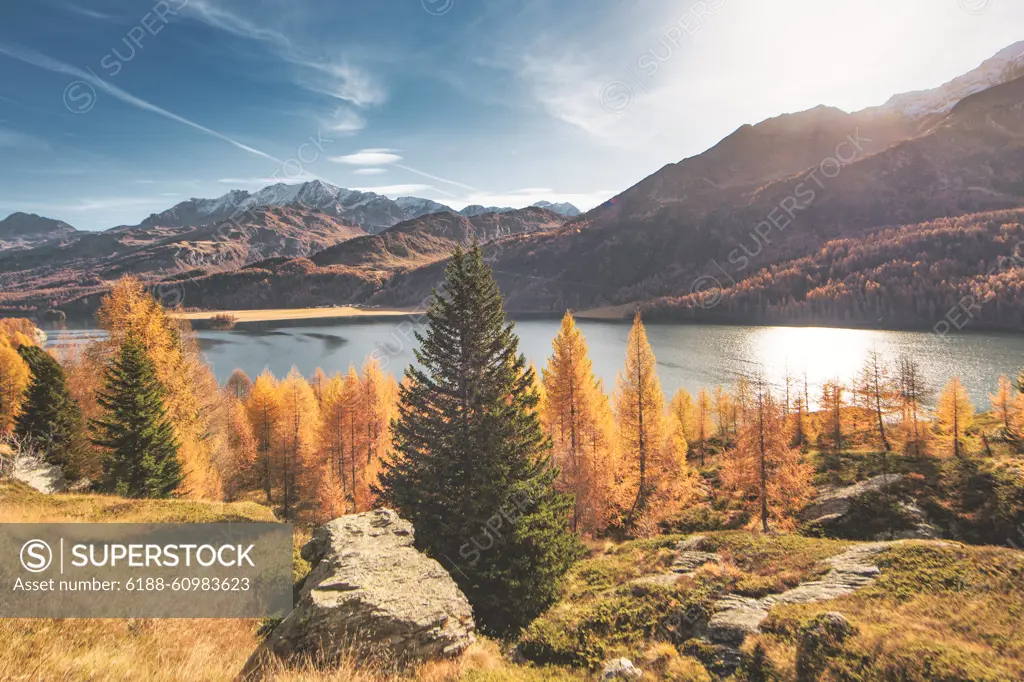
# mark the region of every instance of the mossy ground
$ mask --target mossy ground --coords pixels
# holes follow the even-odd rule
[[[825,680],[903,680],[910,682],[937,680],[1024,680],[1024,553],[1004,548],[974,547],[948,542],[916,541],[891,546],[876,559],[883,575],[874,585],[840,599],[808,605],[776,607],[766,623],[764,634],[747,639],[744,650],[751,659],[758,644],[762,648],[764,663],[737,671],[735,679],[798,680],[797,652],[801,634],[815,616],[832,611],[844,614],[858,631],[824,662],[804,661]],[[707,533],[699,549],[718,552],[724,559],[721,567],[709,565],[669,586],[635,586],[627,581],[664,570],[668,560],[664,550],[680,538],[668,537],[616,546],[576,565],[567,580],[562,600],[528,629],[520,641],[520,651],[533,660],[595,670],[604,659],[626,656],[641,666],[654,647],[671,648],[686,662],[711,658],[707,647],[695,638],[687,614],[695,614],[725,592],[757,597],[780,592],[828,570],[821,560],[838,554],[856,543],[788,535],[765,535],[742,532]]]
[[[668,585],[630,584],[636,579],[668,572],[681,534],[623,543],[593,541],[589,557],[576,565],[565,579],[560,600],[526,630],[519,641],[501,645],[483,640],[458,661],[430,663],[400,676],[347,662],[337,671],[319,671],[298,666],[275,671],[270,678],[285,682],[329,681],[386,682],[413,679],[423,682],[554,682],[591,680],[606,659],[625,655],[654,679],[701,682],[713,679],[704,664],[711,655],[694,630],[715,599],[727,593],[757,597],[777,593],[822,574],[828,567],[822,561],[856,543],[788,534],[767,535],[740,531],[710,531],[696,549],[718,553],[722,559]],[[746,641],[747,665],[736,673],[735,680],[818,680],[985,681],[1024,679],[1024,553],[1008,548],[966,546],[955,542],[916,541],[892,546],[875,559],[883,574],[874,585],[840,599],[808,605],[775,607],[759,634]],[[0,680],[122,680],[231,680],[260,640],[259,620],[54,620],[0,619]],[[255,503],[212,504],[186,501],[144,501],[92,495],[43,496],[21,485],[0,482],[0,520],[7,522],[80,521],[165,522],[274,521],[272,511]],[[802,634],[816,616],[831,611],[842,613],[856,627],[856,633],[819,661],[801,649]],[[515,645],[529,660],[521,665],[509,663],[509,649]],[[297,577],[309,569],[296,560]],[[307,536],[297,533],[296,548]],[[1004,458],[999,467],[1016,466]]]

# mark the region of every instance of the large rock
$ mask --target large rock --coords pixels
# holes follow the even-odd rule
[[[14,480],[20,481],[45,494],[50,494],[65,491],[66,487],[65,477],[60,466],[48,464],[43,460],[35,456],[20,454],[16,454],[10,469],[10,477]]]
[[[379,510],[340,518],[316,529],[310,542],[302,550],[302,554],[313,566],[301,589],[299,603],[249,659],[242,674],[245,679],[258,679],[265,664],[276,658],[285,661],[308,657],[328,667],[344,655],[383,658],[386,662],[400,666],[428,659],[454,657],[462,653],[474,640],[474,622],[468,601],[441,565],[413,548],[413,527],[391,510]]]
[[[607,662],[600,677],[600,682],[630,682],[644,678],[644,673],[639,669],[627,658],[620,658]]]
[[[899,483],[905,478],[901,475],[890,474],[876,476],[851,486],[832,489],[824,491],[799,513],[800,520],[806,523],[813,523],[827,517],[831,519],[840,518],[849,512],[853,500],[869,493],[885,490]]]

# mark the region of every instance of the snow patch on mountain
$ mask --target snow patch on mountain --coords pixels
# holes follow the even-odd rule
[[[575,206],[568,202],[554,203],[546,201],[541,201],[531,205],[534,207],[543,208],[568,217],[575,217],[581,215],[581,211]]]
[[[1002,50],[994,56],[984,62],[976,69],[956,78],[937,88],[895,95],[880,107],[875,108],[884,111],[898,113],[913,119],[923,118],[930,115],[948,113],[958,102],[969,96],[1009,81],[1024,75],[1024,40]]]

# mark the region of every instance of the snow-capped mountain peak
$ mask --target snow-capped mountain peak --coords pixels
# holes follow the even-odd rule
[[[540,201],[532,205],[532,206],[546,209],[563,215],[569,217],[575,217],[581,215],[581,211],[574,205],[568,202],[554,203],[546,201]]]
[[[969,96],[1024,75],[1024,41],[1020,41],[1002,50],[975,69],[948,82],[937,88],[895,95],[877,110],[898,113],[913,119],[923,118],[930,115],[948,113],[958,102]]]
[[[325,213],[348,223],[357,225],[368,232],[377,233],[402,222],[445,211],[456,212],[448,206],[426,198],[403,196],[394,200],[376,193],[340,188],[319,179],[300,184],[275,183],[252,193],[242,190],[234,190],[214,199],[193,198],[159,214],[152,215],[139,226],[146,227],[162,226],[167,227],[197,226],[240,216],[252,210],[278,206],[303,209]],[[514,210],[508,207],[469,206],[459,212],[468,218],[487,213],[502,213]],[[569,216],[579,215],[579,210],[567,203],[539,202],[536,206]]]

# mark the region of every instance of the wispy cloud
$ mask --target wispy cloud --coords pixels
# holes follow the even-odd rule
[[[384,168],[360,168],[353,171],[353,173],[357,175],[368,176],[374,176],[386,174],[388,171]]]
[[[47,56],[31,49],[0,43],[0,53],[41,69],[74,77],[94,87],[103,88],[113,97],[138,108],[161,116],[222,140],[241,150],[280,163],[284,163],[280,159],[236,140],[224,134],[195,122],[144,100],[102,80],[91,73]]]
[[[260,188],[276,184],[298,184],[315,180],[320,179],[319,177],[309,173],[304,172],[287,178],[276,177],[230,177],[220,178],[216,180],[217,183],[237,187]]]
[[[51,147],[47,141],[31,135],[0,125],[0,148],[12,148],[32,150],[49,150]]]
[[[321,121],[321,126],[331,132],[346,133],[356,132],[364,128],[366,124],[364,117],[357,112],[347,107],[340,107],[335,110],[331,116]]]
[[[113,22],[117,20],[115,16],[92,9],[91,8],[83,7],[73,3],[67,3],[64,8],[76,14],[100,21],[109,22]]]
[[[335,157],[331,157],[331,161],[342,164],[360,166],[378,166],[392,164],[403,159],[401,156],[395,153],[397,150],[382,148],[376,148],[374,149],[365,149],[355,153]]]
[[[395,164],[396,167],[409,172],[440,182],[470,190],[470,191],[479,192],[480,190],[474,187],[464,184],[460,182],[448,179],[421,171],[411,167],[399,164]]]
[[[392,197],[414,195],[425,193],[435,193],[454,198],[456,196],[430,185],[420,184],[396,184],[394,185],[354,188],[358,191],[365,192],[371,192]]]
[[[237,36],[264,43],[281,59],[297,68],[296,81],[301,87],[345,101],[359,107],[366,107],[382,103],[386,100],[387,93],[378,80],[343,57],[331,58],[322,55],[312,56],[302,47],[279,30],[258,25],[254,22],[229,10],[215,0],[190,0],[186,10],[187,14],[211,26]]]
[[[40,203],[36,204],[28,203],[26,210],[50,212],[60,211],[77,212],[102,211],[114,209],[131,208],[141,206],[149,206],[160,202],[160,198],[146,197],[103,197],[101,198],[84,198],[78,202],[68,203]]]

